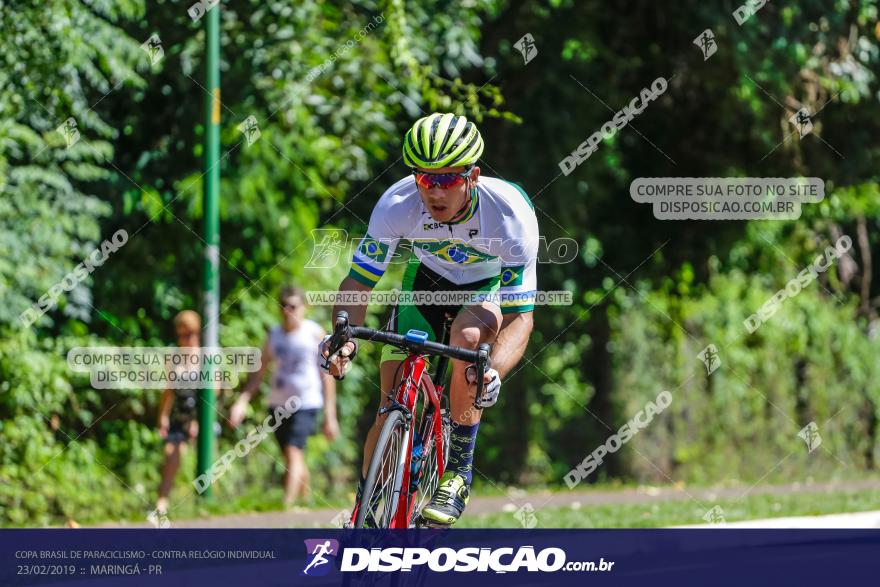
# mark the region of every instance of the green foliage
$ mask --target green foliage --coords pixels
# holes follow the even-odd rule
[[[675,8],[647,0],[626,0],[611,10],[599,0],[542,2],[358,0],[350,3],[232,0],[222,2],[221,345],[262,345],[266,329],[279,319],[275,293],[290,280],[314,290],[333,290],[347,271],[346,258],[332,269],[306,269],[316,228],[340,227],[360,236],[377,196],[406,172],[399,163],[401,136],[412,120],[434,110],[453,110],[480,121],[486,144],[482,173],[519,182],[532,197],[543,236],[572,238],[581,248],[574,262],[539,265],[540,288],[572,290],[573,306],[538,308],[532,340],[518,369],[505,380],[501,402],[484,416],[477,455],[478,483],[559,484],[564,474],[664,388],[673,391],[673,405],[597,472],[596,479],[731,482],[798,476],[830,477],[875,470],[879,392],[875,367],[878,308],[878,190],[876,1],[770,3],[740,27],[725,6],[688,0]],[[29,525],[121,518],[141,520],[152,507],[162,454],[155,426],[158,392],[96,391],[66,367],[65,353],[75,346],[168,344],[175,312],[200,306],[202,242],[203,29],[178,2],[60,0],[14,7],[0,2],[0,292],[0,524]],[[821,176],[829,196],[793,222],[660,222],[626,195],[636,176]],[[316,436],[308,453],[317,505],[347,503],[365,428],[379,399],[376,345],[365,345],[357,366],[338,391],[342,437],[333,445]],[[271,440],[229,470],[212,505],[190,500],[188,453],[174,496],[179,515],[278,506],[279,455]],[[669,91],[569,176],[560,176],[558,162],[659,75],[670,78]],[[741,322],[844,233],[854,248],[752,335]],[[130,241],[32,326],[24,329],[17,317],[119,228],[128,231]],[[811,137],[792,138],[788,118],[801,105],[817,113]],[[258,400],[243,430],[222,429],[219,452],[232,448],[266,410]],[[710,26],[720,50],[706,62],[690,41]],[[817,422],[824,444],[810,455],[796,433],[811,420]],[[717,345],[723,366],[709,377],[696,356],[709,343]],[[529,32],[539,52],[527,66],[513,44]],[[156,34],[165,57],[153,65],[140,45]],[[237,127],[253,115],[261,136],[249,146]],[[80,139],[70,144],[57,128],[74,118]],[[223,392],[217,410],[226,415],[236,393]],[[379,286],[392,288],[401,278],[396,266]],[[329,324],[329,308],[313,308],[311,317]],[[378,309],[367,318],[374,327],[385,317]]]
[[[165,344],[172,337],[171,318],[180,309],[197,306],[201,263],[201,124],[205,95],[198,82],[204,35],[182,7],[161,2],[151,11],[138,2],[98,3],[69,0],[2,11],[0,52],[0,239],[4,253],[0,265],[4,302],[0,314],[2,390],[0,423],[3,524],[49,524],[71,518],[93,520],[116,516],[142,518],[152,502],[162,456],[155,425],[158,394],[97,392],[69,372],[64,358],[69,347],[108,344]],[[486,110],[477,97],[488,96],[492,114],[501,102],[494,87],[464,83],[455,76],[477,63],[478,15],[451,33],[426,9],[396,3],[380,4],[368,0],[340,7],[329,4],[243,1],[223,3],[223,167],[222,174],[223,344],[259,345],[278,316],[275,295],[282,282],[308,280],[309,287],[334,288],[343,273],[302,271],[311,254],[311,230],[341,217],[339,203],[365,189],[378,164],[394,162],[397,136],[406,123],[400,113],[429,103],[454,104],[470,93],[469,114],[480,117]],[[324,439],[314,439],[309,458],[314,470],[314,492],[330,495],[350,474],[350,464],[361,457],[357,423],[368,400],[364,393],[339,394],[342,438],[331,448]],[[106,237],[124,227],[131,241],[26,331],[17,316],[59,282]],[[271,446],[225,478],[221,496],[245,494],[258,477],[264,490],[277,485],[275,448]],[[257,119],[262,136],[249,147],[236,127],[251,114]],[[139,46],[156,33],[165,57],[154,65]],[[71,145],[57,127],[73,117],[79,136]],[[220,448],[233,445],[244,432],[224,430]],[[350,378],[355,386],[376,373],[370,368]],[[432,57],[441,46],[451,51],[436,67]],[[462,6],[448,5],[444,19],[450,23]],[[233,398],[227,392],[219,409],[225,414]],[[401,22],[409,41],[387,24]],[[398,69],[408,62],[417,76]]]
[[[663,389],[672,391],[673,404],[632,441],[628,468],[639,481],[667,482],[671,479],[702,483],[760,479],[766,474],[770,480],[786,480],[804,472],[816,478],[828,477],[843,469],[863,470],[873,468],[876,446],[873,426],[880,409],[880,390],[875,360],[879,344],[852,326],[855,304],[836,302],[821,282],[812,283],[796,297],[786,300],[779,311],[751,335],[742,322],[775,293],[762,277],[735,270],[725,274],[714,274],[699,295],[682,300],[658,290],[621,295],[621,313],[612,325],[615,335],[613,351],[619,375],[615,396],[620,402],[619,413],[632,416]],[[811,454],[797,432],[814,421],[822,438],[822,445]],[[722,363],[710,376],[697,356],[708,344],[715,344]],[[797,275],[797,267],[779,275],[786,280]],[[666,313],[674,322],[658,321]]]
[[[0,264],[0,280],[9,296],[0,313],[0,324],[11,324],[22,310],[66,274],[100,239],[98,219],[109,214],[111,205],[83,192],[82,184],[110,177],[115,131],[90,108],[99,97],[122,85],[135,86],[144,82],[134,70],[143,64],[144,55],[135,41],[119,33],[115,20],[137,18],[143,10],[138,2],[103,3],[91,6],[77,0],[62,0],[0,10],[0,27],[4,32],[0,53],[0,187],[4,195],[0,205],[0,242],[5,253]],[[63,311],[69,316],[87,315],[90,295],[86,288],[73,291]],[[79,138],[70,145],[58,128],[72,118]]]

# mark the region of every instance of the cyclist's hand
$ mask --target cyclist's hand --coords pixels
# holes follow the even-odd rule
[[[480,401],[482,407],[491,407],[496,403],[500,393],[501,381],[498,372],[494,369],[489,368],[484,374],[484,385],[482,395]],[[469,385],[476,386],[476,368],[472,365],[466,369],[465,374]]]
[[[329,368],[325,368],[325,360],[329,355],[329,346],[330,336],[326,336],[319,345],[319,364],[323,370],[338,379],[346,374],[350,369],[352,365],[351,360],[356,355],[357,349],[356,342],[352,341],[345,343],[339,351],[332,358],[329,363]]]

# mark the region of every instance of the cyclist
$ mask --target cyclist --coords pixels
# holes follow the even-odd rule
[[[502,379],[520,360],[530,336],[536,286],[536,262],[539,234],[533,206],[521,187],[503,180],[484,176],[476,164],[483,150],[483,141],[477,127],[461,115],[435,113],[418,120],[404,137],[403,160],[413,173],[393,184],[380,198],[371,215],[367,233],[356,250],[349,275],[341,282],[339,293],[370,291],[383,275],[402,239],[411,243],[413,253],[407,265],[401,290],[427,292],[480,291],[485,297],[467,305],[400,304],[394,309],[389,327],[400,334],[412,329],[424,330],[433,341],[441,338],[446,315],[454,316],[448,344],[474,349],[484,342],[493,343],[492,366],[484,378],[483,407],[496,403]],[[475,408],[475,371],[459,361],[453,361],[450,388],[452,427],[448,466],[433,497],[420,513],[430,523],[449,526],[459,519],[468,501],[472,478],[473,456],[482,411]],[[396,386],[395,373],[404,353],[387,345],[382,352],[380,369],[382,394]],[[385,416],[377,415],[365,442],[358,501],[363,491],[364,477]],[[351,340],[333,358],[329,368],[334,377],[345,373],[357,351],[357,343]],[[367,306],[338,304],[333,311],[347,310],[352,324],[363,324]],[[320,349],[324,358],[328,355],[327,338]]]

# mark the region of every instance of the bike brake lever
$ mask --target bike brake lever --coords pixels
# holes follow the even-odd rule
[[[334,330],[328,345],[328,356],[324,359],[323,367],[329,371],[330,363],[331,359],[336,355],[349,340],[349,331],[348,314],[344,310],[337,313]],[[340,381],[344,379],[345,374],[343,373],[338,376],[332,375],[335,379]]]
[[[489,355],[490,351],[490,345],[486,343],[481,343],[478,348],[478,358],[475,367],[477,379],[476,384],[476,392],[474,400],[474,407],[479,410],[483,410],[481,400],[483,391],[485,386],[484,379],[485,374],[491,362]]]

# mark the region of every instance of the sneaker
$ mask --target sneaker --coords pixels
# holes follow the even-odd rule
[[[438,488],[427,505],[421,511],[422,517],[429,522],[445,525],[452,525],[458,520],[465,508],[469,498],[469,487],[462,476],[451,472],[446,472],[442,477]]]

